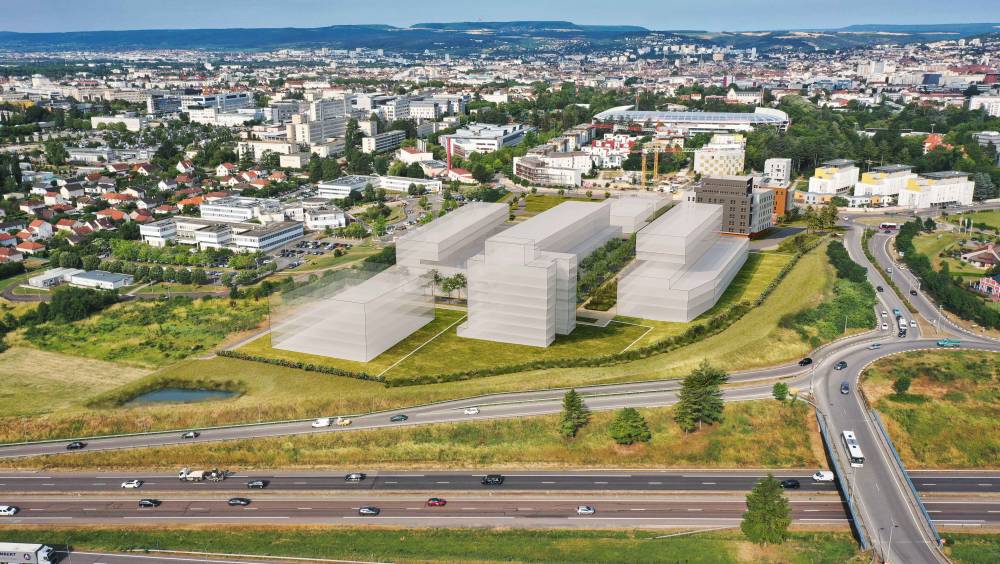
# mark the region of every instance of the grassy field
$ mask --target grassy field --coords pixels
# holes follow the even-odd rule
[[[121,303],[87,319],[71,323],[49,323],[19,331],[9,338],[12,344],[30,345],[45,350],[145,367],[156,367],[207,351],[232,332],[250,329],[263,321],[266,311],[266,303],[240,299],[233,308],[227,300],[193,300],[182,298],[175,298],[168,301],[134,301]]]
[[[183,292],[213,292],[226,290],[226,287],[215,285],[198,285],[164,282],[141,287],[136,293],[139,294],[161,294]]]
[[[694,323],[706,320],[720,313],[729,307],[742,301],[752,301],[759,297],[769,283],[774,280],[783,267],[791,260],[791,255],[783,253],[766,252],[749,254],[747,261],[715,306],[690,323],[666,322],[621,316],[617,318],[622,321],[652,327],[654,328],[634,346],[649,345],[665,338],[682,333]]]
[[[946,541],[945,552],[956,564],[994,564],[1000,561],[1000,535],[994,534],[981,534],[947,533],[943,535]]]
[[[993,229],[1000,229],[1000,211],[994,210],[987,210],[970,213],[964,213],[957,216],[951,216],[948,220],[958,224],[958,218],[967,219],[972,219],[974,225],[982,223]]]
[[[0,354],[0,401],[4,406],[4,415],[8,417],[28,417],[52,411],[60,411],[71,408],[79,401],[82,390],[86,393],[100,393],[134,381],[146,375],[148,371],[103,361],[79,358],[22,347],[14,347]],[[14,425],[14,421],[9,420],[4,425]]]
[[[573,198],[565,196],[551,195],[528,194],[525,199],[524,214],[534,215],[548,210],[564,202],[571,201],[601,201],[599,200],[589,200],[585,198]]]
[[[961,241],[968,239],[968,235],[955,233],[933,233],[917,235],[913,242],[916,250],[930,259],[935,269],[940,269],[943,263],[947,263],[952,274],[962,276],[969,279],[982,277],[987,270],[977,268],[956,258],[937,256],[943,251],[961,247]]]
[[[117,551],[134,547],[268,555],[272,556],[433,563],[456,562],[479,564],[502,562],[551,563],[608,562],[714,564],[761,562],[776,564],[842,564],[848,562],[863,562],[849,533],[811,532],[794,532],[784,545],[761,547],[750,543],[738,533],[716,532],[656,539],[660,532],[627,530],[421,529],[304,526],[300,527],[259,527],[227,526],[224,535],[215,527],[177,527],[164,530],[137,527],[101,528],[53,528],[18,526],[0,529],[0,539],[21,542],[34,542],[61,546],[68,542],[77,550]]]
[[[346,250],[344,254],[338,257],[334,256],[334,252],[328,252],[321,256],[309,256],[305,264],[298,268],[291,271],[293,273],[300,273],[307,272],[352,264],[379,252],[380,248],[375,246],[369,240],[355,245],[350,249]]]
[[[672,407],[641,409],[654,438],[647,446],[619,447],[609,438],[609,427],[615,412],[594,412],[589,424],[571,442],[562,438],[557,432],[558,415],[356,431],[304,437],[285,437],[172,446],[138,450],[109,451],[5,461],[0,464],[16,467],[132,469],[145,468],[174,468],[195,460],[209,466],[248,468],[337,468],[374,466],[401,469],[516,468],[648,467],[652,468],[763,467],[815,467],[820,465],[822,449],[811,413],[803,403],[793,406],[768,400],[728,404],[722,423],[687,435],[672,420]]]
[[[171,429],[253,421],[314,417],[319,414],[358,413],[490,393],[681,377],[706,358],[730,371],[763,366],[793,360],[810,349],[795,332],[777,326],[781,316],[811,308],[830,295],[833,273],[821,248],[804,256],[761,307],[751,312],[719,334],[673,352],[636,361],[601,367],[546,369],[448,383],[388,388],[381,384],[253,362],[220,357],[204,360],[188,360],[159,370],[147,378],[169,378],[235,380],[241,382],[247,391],[238,398],[201,404],[153,406],[142,409],[120,408],[97,411],[84,408],[89,393],[82,394],[76,408],[18,422],[16,428],[0,424],[0,440],[6,441],[126,432],[149,429]]]
[[[902,355],[880,361],[865,372],[864,391],[881,414],[900,456],[909,468],[1000,468],[1000,434],[997,423],[1000,419],[1000,354],[975,351],[940,351]],[[891,388],[893,382],[902,375],[912,378],[911,388],[905,396],[899,398]]]
[[[267,357],[301,361],[371,374],[379,374],[391,367],[385,374],[386,378],[401,377],[431,373],[440,373],[520,363],[533,359],[554,359],[585,356],[597,356],[619,352],[644,334],[645,328],[622,324],[612,324],[607,327],[579,326],[569,335],[560,336],[547,348],[525,346],[463,338],[456,334],[457,324],[465,318],[464,311],[437,308],[435,320],[369,362],[356,362],[271,348],[271,335],[266,335],[239,348],[238,351]],[[406,357],[422,345],[418,352]]]

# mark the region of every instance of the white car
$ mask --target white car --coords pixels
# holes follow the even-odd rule
[[[594,515],[596,512],[595,507],[586,505],[582,505],[577,507],[576,512],[579,515]]]
[[[463,413],[467,415],[475,415],[480,413],[480,411],[478,407],[468,407],[464,409]]]
[[[144,484],[143,480],[134,479],[132,480],[128,480],[121,483],[121,488],[128,489],[135,489],[139,488]]]
[[[312,422],[311,426],[314,428],[329,427],[332,423],[331,418],[326,417],[322,418],[319,418]]]
[[[834,481],[834,473],[830,471],[818,471],[812,475],[812,479],[817,482],[830,482]]]
[[[348,426],[352,424],[352,420],[348,418],[344,417],[337,417],[336,421],[336,425],[339,426]]]
[[[881,325],[881,329],[884,330],[888,330],[888,324],[886,323],[882,323]]]
[[[14,506],[0,505],[0,516],[13,516],[19,511],[18,507]]]
[[[910,323],[910,327],[913,328],[917,328],[917,323],[915,320],[911,320]]]
[[[887,318],[888,316],[888,312],[884,310],[881,312],[881,316],[884,318]]]

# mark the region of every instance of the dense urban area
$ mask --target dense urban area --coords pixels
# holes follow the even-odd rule
[[[472,22],[261,30],[163,30],[80,33],[0,33],[0,471],[0,562],[667,562],[994,563],[1000,561],[1000,34],[1000,23],[769,32],[659,32],[633,26],[580,26],[567,22]]]

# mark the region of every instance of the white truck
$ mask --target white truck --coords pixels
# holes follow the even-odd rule
[[[195,470],[185,467],[179,471],[178,476],[179,480],[184,481],[198,482],[207,480],[217,482],[225,480],[229,475],[230,472],[216,469],[210,470]]]
[[[48,546],[40,544],[0,542],[0,564],[51,564],[53,549]]]

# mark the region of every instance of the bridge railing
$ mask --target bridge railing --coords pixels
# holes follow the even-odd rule
[[[937,543],[940,547],[941,542],[941,538],[938,531],[906,469],[886,430],[879,414],[876,410],[870,409],[871,418],[888,447],[895,461],[899,468],[900,472],[911,491],[913,497],[916,501],[917,505]]]
[[[836,478],[838,487],[846,503],[852,527],[859,542],[861,549],[865,551],[869,550],[870,546],[865,526],[860,516],[860,512],[856,509],[847,480],[846,476],[840,466],[836,451],[836,444],[832,439],[823,415],[817,409],[816,416],[824,446],[831,461]]]

